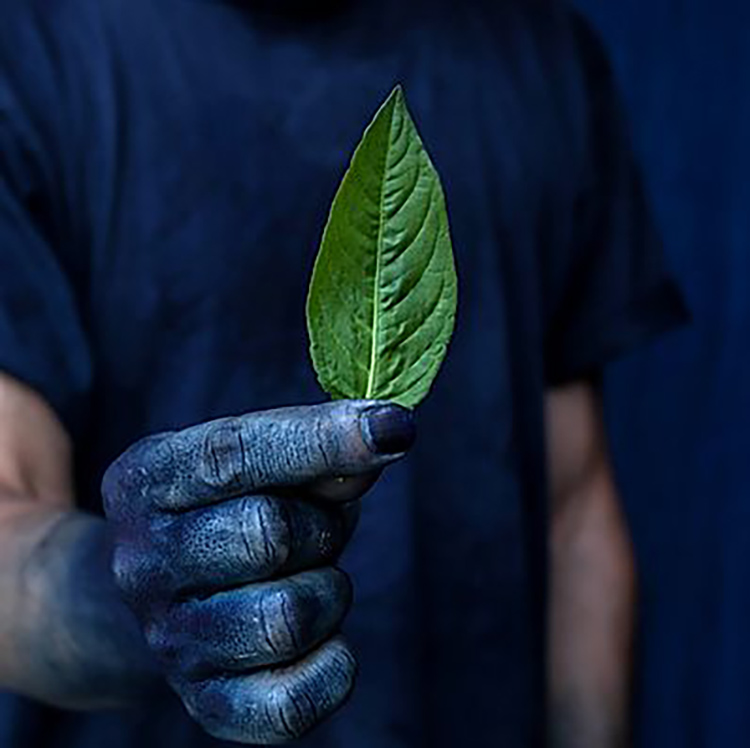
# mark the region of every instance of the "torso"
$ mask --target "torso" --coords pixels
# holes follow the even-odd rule
[[[358,694],[339,719],[314,734],[305,745],[372,747],[466,745],[465,736],[516,748],[526,748],[539,738],[541,701],[539,596],[541,560],[529,549],[543,534],[542,396],[543,280],[538,271],[539,241],[567,232],[564,183],[578,147],[558,98],[554,50],[545,48],[547,27],[506,34],[511,25],[528,23],[514,10],[452,10],[439,4],[418,23],[416,6],[389,19],[364,7],[309,26],[259,18],[250,10],[216,0],[108,0],[93,10],[85,0],[67,0],[70,16],[59,35],[71,76],[83,75],[89,108],[75,108],[65,167],[77,186],[75,214],[64,227],[67,264],[94,350],[95,376],[89,421],[80,436],[80,483],[94,511],[101,470],[128,443],[149,432],[175,428],[226,414],[323,399],[309,363],[304,318],[305,289],[330,202],[362,129],[395,83],[403,83],[411,110],[445,185],[460,279],[458,325],[444,370],[419,414],[420,444],[404,464],[391,471],[366,500],[361,526],[343,563],[356,582],[356,605],[346,630],[360,653],[362,672]],[[213,743],[180,721],[181,747]],[[75,31],[93,34],[89,60],[81,62]],[[127,717],[114,748],[140,735]]]

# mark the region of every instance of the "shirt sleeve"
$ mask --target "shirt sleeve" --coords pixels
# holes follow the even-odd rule
[[[571,16],[582,73],[587,148],[582,180],[575,208],[573,239],[563,263],[555,262],[558,270],[556,301],[547,321],[545,345],[546,382],[552,386],[598,374],[603,365],[666,331],[689,321],[689,314],[681,292],[668,270],[659,236],[650,213],[644,188],[628,137],[626,123],[606,56],[599,41],[579,16]]]
[[[65,203],[64,189],[53,190],[55,164],[45,145],[45,135],[52,124],[42,120],[38,109],[32,117],[25,106],[31,92],[38,93],[41,88],[26,76],[20,77],[4,64],[0,66],[0,370],[20,380],[38,392],[55,410],[72,435],[79,429],[85,414],[92,378],[91,356],[72,284],[61,254],[58,227],[60,217],[52,202]]]

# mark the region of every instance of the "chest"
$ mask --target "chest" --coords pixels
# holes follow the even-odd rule
[[[455,72],[449,56],[436,55],[430,46],[408,46],[400,53],[352,52],[363,47],[350,37],[323,45],[303,43],[298,37],[270,41],[236,29],[224,37],[226,49],[207,59],[184,54],[177,43],[170,56],[130,62],[113,131],[95,176],[106,188],[96,193],[90,206],[93,242],[92,321],[106,382],[147,395],[149,415],[162,426],[234,411],[320,397],[309,366],[304,308],[308,280],[331,201],[355,146],[378,105],[398,81],[404,85],[409,104],[446,188],[460,282],[459,324],[451,356],[440,385],[481,411],[489,391],[502,400],[509,398],[506,285],[519,270],[508,267],[508,257],[521,258],[533,292],[534,222],[540,184],[529,176],[517,101],[483,95],[488,70]],[[533,327],[534,299],[529,295],[529,309],[513,312]],[[499,141],[487,122],[506,130],[508,141]],[[507,101],[507,109],[499,114],[492,101]]]

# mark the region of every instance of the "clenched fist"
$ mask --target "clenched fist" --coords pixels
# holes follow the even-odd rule
[[[369,401],[343,401],[321,405],[280,409],[214,421],[181,431],[149,437],[132,446],[108,469],[103,482],[105,512],[114,529],[113,571],[120,590],[142,624],[146,639],[190,714],[214,737],[246,743],[277,743],[298,737],[342,705],[352,688],[357,666],[347,645],[338,632],[352,600],[350,581],[334,564],[352,533],[358,512],[358,501],[384,467],[403,456],[415,439],[410,412],[394,405]]]

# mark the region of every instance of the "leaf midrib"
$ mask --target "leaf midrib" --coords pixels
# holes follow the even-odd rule
[[[372,330],[369,373],[365,397],[367,399],[373,398],[377,365],[377,349],[380,318],[380,284],[382,249],[386,220],[384,210],[388,162],[392,141],[396,109],[399,104],[396,100],[392,111],[388,128],[388,135],[383,159],[382,176],[380,182],[380,192],[378,210],[378,229],[376,241],[376,250],[373,299]]]

